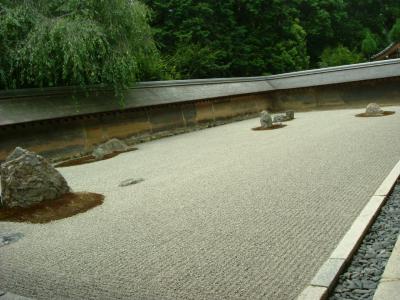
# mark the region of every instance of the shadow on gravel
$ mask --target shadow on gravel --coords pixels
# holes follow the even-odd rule
[[[25,208],[16,207],[14,208],[0,208],[0,221],[15,222],[38,223],[47,223],[56,220],[67,218],[77,214],[85,212],[92,208],[102,204],[104,199],[104,196],[100,194],[84,192],[78,193],[68,193],[56,200],[44,201],[31,207]]]
[[[252,130],[257,131],[261,131],[272,130],[282,128],[288,126],[284,124],[275,124],[273,125],[271,126],[273,127],[266,128],[260,127],[262,126],[258,127],[252,128]]]
[[[365,113],[361,113],[354,116],[358,117],[380,117],[387,116],[395,114],[395,111],[384,111],[382,114],[378,115],[373,115]]]

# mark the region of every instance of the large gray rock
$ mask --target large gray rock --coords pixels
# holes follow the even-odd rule
[[[383,113],[383,111],[378,104],[374,103],[369,103],[366,109],[366,114],[369,115],[382,115]]]
[[[269,128],[273,126],[273,121],[271,115],[266,111],[262,111],[260,115],[260,119],[261,127],[264,128]]]
[[[98,160],[102,159],[105,155],[110,154],[114,152],[120,152],[128,150],[129,148],[126,143],[125,143],[118,139],[114,138],[100,145],[93,151],[92,155]]]
[[[32,152],[17,147],[0,167],[1,183],[1,204],[5,207],[28,207],[46,200],[53,200],[67,193],[71,191],[66,181],[60,173],[43,157]]]

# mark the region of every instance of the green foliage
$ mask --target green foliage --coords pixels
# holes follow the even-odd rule
[[[309,56],[307,55],[306,40],[306,33],[302,27],[298,24],[294,23],[291,27],[290,31],[291,39],[281,42],[277,44],[272,55],[272,62],[274,65],[274,69],[276,73],[282,73],[288,71],[296,71],[300,70],[307,69],[309,65]]]
[[[274,0],[227,0],[223,1],[205,0],[143,0],[152,8],[154,15],[152,24],[155,30],[155,38],[166,61],[167,67],[179,74],[180,78],[194,78],[232,76],[250,76],[299,70],[319,66],[321,55],[326,48],[337,49],[338,54],[330,55],[342,57],[339,61],[352,63],[360,60],[360,55],[369,56],[386,47],[388,42],[388,33],[395,20],[400,17],[400,2],[396,0]],[[351,49],[350,54],[338,45]],[[204,57],[196,56],[201,50]],[[365,34],[369,31],[370,35]]]
[[[346,9],[346,1],[338,0],[300,0],[298,6],[300,23],[303,27],[307,34],[306,40],[307,44],[307,51],[310,56],[310,63],[312,67],[316,67],[320,56],[323,50],[327,47],[335,47],[342,35],[348,34],[342,26],[346,24],[348,17]]]
[[[337,46],[339,47],[333,48],[327,48],[322,52],[320,63],[319,62],[320,67],[326,67],[344,65],[352,64],[361,62],[362,58],[360,54],[352,52],[347,48],[341,45]]]
[[[398,18],[390,31],[389,36],[390,40],[393,42],[400,42],[400,18]]]
[[[361,47],[362,52],[366,57],[370,57],[372,55],[376,53],[377,49],[377,44],[373,36],[370,31],[367,31],[364,39],[362,42]]]
[[[309,60],[307,50],[306,33],[298,19],[298,14],[293,5],[284,0],[267,1],[263,0],[244,0],[240,1],[232,0],[221,1],[203,0],[144,0],[154,11],[153,25],[155,29],[155,38],[167,62],[168,66],[179,73],[181,78],[195,78],[237,76],[250,76],[290,71],[308,68]]]
[[[148,24],[149,14],[147,7],[138,1],[122,0],[71,0],[67,1],[57,0],[45,0],[3,1],[0,7],[0,20],[1,60],[0,87],[7,88],[60,86],[83,86],[97,84],[110,85],[119,90],[143,78],[157,78],[159,70],[160,58],[152,38],[152,33]]]
[[[45,86],[104,84],[114,86],[117,91],[138,80],[201,78],[214,77],[253,76],[302,70],[312,67],[328,66],[360,62],[387,46],[389,40],[400,41],[400,0],[252,0],[141,0],[151,8],[151,21],[153,29],[149,27],[150,16],[147,7],[136,0],[0,0],[0,88],[13,88]]]
[[[223,53],[220,51],[212,49],[207,46],[202,46],[198,44],[190,44],[187,46],[183,45],[179,47],[176,52],[169,60],[170,65],[177,70],[187,78],[193,78],[200,77],[198,78],[215,77],[219,74],[223,72],[229,66],[221,64],[220,60]],[[179,79],[183,77],[182,75],[179,75]]]

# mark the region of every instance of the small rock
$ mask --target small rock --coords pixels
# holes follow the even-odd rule
[[[380,276],[375,276],[370,279],[375,282],[379,282],[380,280]]]
[[[363,280],[362,283],[363,288],[366,289],[375,289],[377,287],[377,283],[369,280]]]
[[[274,123],[278,123],[287,121],[289,120],[286,115],[274,115],[273,120]]]
[[[381,253],[376,256],[379,258],[389,258],[390,257],[390,253]]]
[[[383,111],[378,104],[374,103],[369,103],[366,109],[366,114],[374,116],[374,115],[379,116],[377,115],[382,115]]]
[[[271,128],[273,125],[272,117],[271,116],[266,110],[262,111],[260,115],[260,119],[261,127],[264,128]]]
[[[365,294],[369,293],[369,290],[360,289],[357,289],[353,290],[354,293],[359,294]]]
[[[378,271],[377,269],[373,268],[368,268],[364,269],[364,274],[369,275],[375,275]]]
[[[365,254],[365,258],[372,258],[376,257],[376,254],[374,252],[370,251]]]
[[[127,179],[123,181],[118,185],[121,187],[123,187],[136,184],[141,182],[145,180],[141,178],[138,179]]]
[[[125,151],[129,148],[127,144],[122,141],[118,139],[114,138],[100,145],[93,151],[92,155],[94,156],[96,160],[102,160],[104,156],[112,153],[115,152]]]
[[[288,119],[289,120],[293,120],[294,118],[294,110],[290,110],[286,111],[286,116]]]
[[[19,240],[23,237],[23,234],[21,233],[16,233],[12,234],[0,234],[0,247],[10,244]]]

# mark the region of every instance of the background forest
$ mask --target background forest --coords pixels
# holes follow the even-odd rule
[[[255,76],[368,61],[370,56],[388,46],[390,42],[400,41],[400,0],[394,0],[146,0],[139,1],[132,0],[0,0],[0,89],[16,88],[99,84],[110,85],[120,89],[128,86],[139,80],[178,79],[221,77]]]
[[[153,11],[152,25],[155,31],[155,39],[168,66],[181,78],[191,78],[245,76],[272,74],[299,70],[367,61],[371,55],[388,46],[391,37],[390,32],[400,15],[400,0],[226,0],[222,1],[206,0],[143,0]]]

